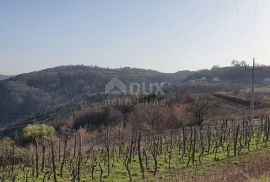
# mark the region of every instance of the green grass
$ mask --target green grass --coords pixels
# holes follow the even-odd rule
[[[195,154],[195,161],[194,166],[191,161],[187,167],[187,163],[189,158],[187,154],[183,155],[179,155],[178,146],[175,140],[172,144],[172,151],[171,169],[169,169],[168,156],[166,149],[171,145],[164,141],[162,149],[163,151],[158,157],[158,169],[156,177],[153,175],[154,167],[154,161],[149,151],[149,146],[143,145],[146,149],[149,163],[147,168],[144,160],[143,162],[145,170],[145,176],[147,181],[176,181],[180,179],[191,179],[196,177],[209,175],[213,173],[225,171],[229,166],[241,164],[250,161],[254,155],[259,156],[265,155],[265,151],[269,152],[267,145],[270,142],[265,143],[261,140],[258,145],[258,151],[256,145],[256,135],[252,135],[254,136],[250,144],[250,151],[248,151],[247,147],[242,149],[239,155],[235,157],[233,155],[233,148],[230,146],[230,154],[228,157],[226,147],[228,143],[224,143],[225,148],[223,149],[220,145],[218,148],[217,156],[215,161],[214,145],[212,143],[210,152],[205,152],[201,158],[201,164],[198,159],[200,151],[199,151],[198,147]],[[116,148],[111,152],[110,163],[110,175],[108,175],[107,165],[101,155],[101,152],[97,153],[97,159],[101,164],[101,166],[104,171],[102,177],[105,182],[117,181],[122,182],[129,181],[129,177],[126,168],[124,167],[123,158],[118,158],[118,152]],[[81,167],[81,181],[100,181],[100,170],[97,165],[94,175],[94,180],[91,179],[91,174],[90,161],[86,161],[86,157],[84,156]],[[24,172],[16,166],[15,171],[16,176],[16,181],[25,181],[25,174],[28,173],[28,181],[32,181],[41,182],[43,179],[44,173],[40,173],[39,178],[32,177],[32,170],[30,167],[26,167]],[[139,162],[138,155],[134,154],[131,160],[130,169],[133,181],[142,181]],[[60,178],[60,165],[57,160],[57,175],[58,181],[70,181],[72,177],[69,168],[69,160],[64,169],[63,178]],[[44,181],[53,181],[53,173],[50,179]],[[9,180],[5,181],[10,181],[11,177],[6,176]],[[75,159],[72,164],[76,166]],[[0,169],[0,174],[2,177],[2,169]],[[52,170],[50,169],[45,169],[45,172]],[[211,141],[214,141],[214,135]],[[189,144],[187,144],[188,149]]]
[[[254,90],[257,92],[262,93],[270,93],[270,86],[266,86],[264,87],[258,87]]]
[[[172,153],[171,170],[169,170],[169,166],[166,155],[162,155],[158,156],[158,172],[156,176],[153,175],[154,164],[153,159],[148,152],[149,160],[149,165],[147,169],[144,162],[145,174],[147,181],[171,181],[183,178],[194,178],[200,176],[208,175],[215,172],[215,171],[224,169],[228,166],[234,164],[239,164],[248,161],[252,155],[256,153],[260,153],[260,151],[264,151],[265,146],[264,142],[259,144],[259,150],[256,149],[254,140],[250,148],[250,153],[245,147],[237,157],[233,157],[233,151],[231,148],[229,159],[226,150],[224,150],[220,147],[218,148],[217,159],[218,160],[214,160],[215,156],[213,152],[209,154],[204,154],[202,157],[201,164],[199,163],[198,158],[199,153],[198,152],[194,155],[196,160],[195,165],[189,164],[191,165],[187,166],[188,156],[186,155],[181,159],[178,154],[177,146],[174,146]],[[123,160],[121,159],[117,160],[115,159],[112,166],[112,158],[111,161],[111,169],[109,177],[107,173],[107,165],[104,163],[102,163],[102,167],[104,171],[103,176],[103,181],[116,181],[122,182],[129,181],[128,174],[123,164]],[[90,181],[99,181],[100,170],[97,166],[94,177],[94,180],[91,179],[90,165],[83,163],[81,167],[81,180],[86,182]],[[132,159],[130,166],[133,181],[141,181],[141,175],[138,157],[136,154]],[[66,167],[64,171],[64,176],[61,180],[60,177],[59,170],[57,171],[58,177],[58,181],[71,181],[71,176],[69,171]],[[28,181],[35,181],[37,182],[42,181],[44,174],[41,173],[38,178],[31,178],[31,169],[26,167],[25,171],[28,171]],[[21,181],[25,181],[25,174],[21,172],[17,171],[18,173],[16,180]],[[44,180],[47,181],[53,181],[53,175],[52,173],[50,180]],[[56,168],[60,169],[59,163]]]

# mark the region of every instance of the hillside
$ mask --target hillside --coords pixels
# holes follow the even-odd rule
[[[218,91],[228,91],[231,89],[242,87],[249,87],[250,83],[250,73],[242,67],[232,67],[216,68],[211,70],[189,71],[181,71],[174,73],[162,73],[157,71],[151,70],[132,68],[127,67],[125,68],[113,69],[78,65],[76,66],[61,66],[15,76],[5,80],[0,81],[0,122],[1,126],[19,119],[24,119],[36,113],[41,113],[56,109],[67,105],[79,99],[84,95],[90,95],[104,92],[105,84],[109,82],[112,78],[117,77],[125,83],[136,82],[169,82],[173,85],[179,85],[196,93]],[[209,82],[206,84],[189,84],[189,80],[197,80],[205,76],[209,81],[218,76],[222,80],[218,83]],[[266,69],[256,73],[256,83],[264,83],[264,78],[270,78],[270,72]]]
[[[220,78],[221,81],[225,81],[230,82],[230,84],[236,83],[239,84],[245,84],[250,83],[251,75],[251,71],[246,70],[245,67],[240,66],[237,66],[233,67],[228,67],[214,68],[210,70],[200,70],[196,72],[187,78],[186,81],[191,80],[196,80],[205,77],[209,80],[211,80],[216,77]],[[255,76],[255,80],[257,84],[264,83],[264,78],[270,78],[270,67],[268,66],[261,69],[263,70],[256,71]]]
[[[5,123],[16,120],[16,119],[25,117],[34,113],[48,110],[71,102],[75,99],[80,98],[82,94],[87,94],[104,92],[105,84],[109,82],[112,78],[117,77],[125,83],[136,82],[171,82],[175,83],[180,82],[190,75],[188,71],[181,73],[173,74],[161,73],[156,71],[132,68],[111,69],[95,67],[81,66],[61,66],[34,72],[15,76],[7,80],[0,81],[0,93],[1,91],[0,100],[0,123]]]

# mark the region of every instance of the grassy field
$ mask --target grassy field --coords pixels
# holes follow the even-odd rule
[[[258,87],[254,90],[257,92],[262,93],[269,93],[270,95],[270,86],[266,86],[262,87]]]

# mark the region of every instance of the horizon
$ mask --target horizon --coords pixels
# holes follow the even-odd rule
[[[135,67],[131,67],[127,66],[123,67],[104,67],[96,65],[91,65],[77,64],[70,64],[68,65],[60,65],[52,67],[42,68],[37,70],[33,70],[28,72],[24,72],[16,74],[6,74],[0,73],[0,75],[9,76],[13,76],[17,75],[30,73],[33,72],[38,72],[44,70],[51,69],[59,67],[77,66],[82,66],[89,67],[93,68],[96,67],[104,69],[112,69],[110,70],[117,69],[125,69],[123,68],[139,69],[155,71],[162,73],[175,73],[183,71],[196,71],[208,69],[209,70],[212,68],[202,68],[194,70],[188,69],[181,69],[177,71],[173,72],[164,72],[162,71],[149,68]],[[226,67],[230,67],[230,65],[226,65],[228,66],[220,66],[220,68]],[[213,65],[212,67],[215,66],[217,65]]]
[[[194,72],[202,70],[211,70],[214,66],[218,66],[220,68],[233,67],[230,63],[230,65],[221,66],[217,65],[213,65],[209,68],[202,68],[194,70],[188,69],[183,69],[173,72],[164,72],[162,71],[149,68],[133,67],[126,66],[124,67],[105,67],[94,65],[74,64],[73,65],[69,64],[70,65],[60,65],[52,67],[37,69],[39,70],[28,71],[30,72],[24,72],[16,74],[4,74],[0,73],[0,75],[7,76],[14,76],[22,74],[26,74],[34,72],[37,72],[49,69],[53,69],[59,67],[77,66],[83,66],[92,68],[97,67],[103,69],[112,69],[110,70],[119,69],[123,69],[127,68],[134,69],[141,69],[145,70],[156,71],[162,73],[168,74],[172,73],[172,74],[183,71],[189,71]],[[262,66],[270,67],[270,65],[266,64]],[[250,66],[249,64],[246,66]]]
[[[219,65],[213,65],[209,67],[205,68],[193,69],[180,69],[172,72],[168,72],[160,70],[152,69],[152,68],[134,67],[129,66],[119,67],[110,67],[94,65],[78,64],[68,64],[64,65],[56,65],[56,66],[40,68],[35,70],[30,70],[25,72],[21,72],[16,74],[5,74],[0,72],[0,75],[12,76],[16,75],[25,74],[33,72],[36,72],[48,69],[51,69],[64,66],[64,67],[71,66],[79,66],[92,67],[96,67],[106,69],[122,69],[126,68],[137,69],[149,70],[156,71],[162,73],[174,73],[182,71],[195,71],[204,70],[206,69],[211,70],[213,66],[219,66],[221,68],[225,67],[229,67],[232,66],[228,64],[228,65],[221,66]]]
[[[229,65],[232,60],[244,60],[251,65],[253,56],[260,64],[269,64],[270,56],[270,22],[269,1],[245,0],[232,0],[220,2],[209,0],[198,2],[194,0],[188,1],[173,1],[169,2],[157,1],[146,1],[127,2],[122,0],[103,2],[96,2],[82,1],[78,2],[61,0],[56,2],[51,0],[39,2],[31,0],[23,1],[0,1],[0,21],[2,25],[0,37],[0,74],[9,75],[15,75],[63,65],[96,65],[100,67],[118,68],[125,67],[131,67],[155,70],[166,73],[172,73],[182,70],[189,70],[210,69],[214,65],[224,66]]]
[[[64,65],[56,65],[56,66],[40,68],[35,70],[30,70],[25,72],[21,72],[16,74],[9,74],[1,73],[0,71],[0,75],[12,76],[16,75],[25,74],[33,72],[36,72],[48,69],[50,69],[65,66],[78,66],[95,67],[107,69],[118,69],[129,68],[149,70],[156,71],[163,73],[174,73],[182,71],[195,71],[206,70],[210,70],[215,66],[217,66],[221,68],[227,67],[231,67],[232,66],[231,64],[223,65],[224,66],[217,65],[213,65],[209,67],[204,67],[196,69],[180,69],[173,72],[165,72],[161,70],[152,69],[152,68],[134,67],[129,66],[119,67],[108,67],[95,65],[77,64],[68,64]],[[266,64],[262,64],[267,67],[270,66],[270,65]],[[249,63],[248,66],[250,66]],[[260,64],[259,62],[258,64]],[[256,63],[257,65],[257,62]]]

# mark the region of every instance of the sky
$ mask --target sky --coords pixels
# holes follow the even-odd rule
[[[34,71],[61,65],[94,65],[113,68],[126,67],[136,67],[157,70],[163,72],[174,72],[187,69],[194,70],[210,68],[214,65],[227,66],[233,59],[246,61],[251,64],[253,56],[260,64],[270,64],[270,0],[264,0],[22,0],[0,0],[0,74],[16,74]]]

